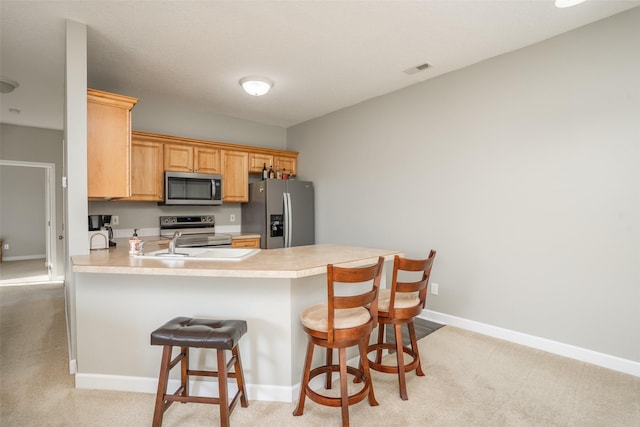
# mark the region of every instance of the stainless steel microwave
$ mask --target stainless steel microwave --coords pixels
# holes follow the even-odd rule
[[[222,180],[221,175],[183,172],[165,171],[165,198],[164,205],[222,205]]]

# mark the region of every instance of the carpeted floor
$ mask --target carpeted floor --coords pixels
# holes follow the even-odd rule
[[[0,263],[0,286],[5,285],[16,285],[14,284],[45,282],[49,280],[49,273],[47,268],[45,258],[37,259],[5,261]]]
[[[613,426],[640,427],[640,378],[635,377],[451,327],[443,327],[419,341],[425,377],[408,374],[409,401],[403,401],[398,397],[396,377],[374,372],[375,394],[381,406],[371,407],[364,401],[350,408],[351,426]],[[151,426],[154,395],[148,394],[74,389],[73,376],[69,375],[64,316],[64,293],[61,285],[38,285],[23,287],[0,287],[0,426]],[[237,407],[230,420],[233,426],[339,426],[341,421],[339,409],[323,407],[307,400],[303,417],[291,416],[296,403],[284,403],[251,401],[248,408]],[[210,405],[175,404],[166,413],[164,426],[218,426],[217,408]]]

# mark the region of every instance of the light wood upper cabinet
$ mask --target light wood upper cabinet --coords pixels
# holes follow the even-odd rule
[[[282,156],[276,155],[274,158],[274,171],[277,167],[281,172],[286,171],[287,174],[295,176],[297,175],[297,157]]]
[[[270,154],[260,153],[249,153],[249,173],[261,173],[265,164],[268,171],[271,166],[275,167],[274,163],[274,156]]]
[[[223,178],[223,202],[248,202],[249,173],[261,173],[263,165],[284,168],[289,173],[297,176],[297,152],[264,148],[210,141],[138,131],[133,131],[135,145],[133,156],[132,178],[134,190],[131,198],[124,200],[146,200],[155,201],[155,197],[163,198],[164,170],[187,172],[221,174]],[[158,144],[153,147],[151,143]],[[158,172],[159,167],[163,172]]]
[[[193,168],[194,146],[186,144],[164,144],[164,169],[167,170],[172,171],[193,172]]]
[[[221,174],[221,161],[220,157],[221,155],[220,150],[221,149],[203,146],[196,146],[194,149],[194,163],[195,167],[194,172],[200,173]]]
[[[239,151],[221,150],[221,168],[223,191],[223,203],[228,202],[248,202],[248,161],[249,155],[247,152]]]
[[[130,177],[131,119],[131,110],[137,102],[136,98],[91,89],[87,90],[87,190],[89,198],[117,198],[130,196]]]
[[[165,170],[176,171],[204,173],[220,173],[220,149],[203,145],[172,143],[170,144],[165,144],[164,165]]]
[[[135,133],[132,135],[131,156],[131,197],[122,200],[133,201],[155,201],[160,202],[164,200],[164,181],[163,144],[151,141],[147,141],[138,137]]]

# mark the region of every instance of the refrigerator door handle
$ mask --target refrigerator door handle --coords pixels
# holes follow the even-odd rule
[[[292,235],[291,237],[292,227],[292,221],[291,202],[291,198],[290,193],[284,193],[284,247],[291,247]]]

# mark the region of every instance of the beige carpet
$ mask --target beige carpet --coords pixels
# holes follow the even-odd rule
[[[374,373],[374,387],[380,406],[371,408],[365,401],[350,408],[351,426],[640,426],[640,378],[619,373],[451,327],[444,327],[419,341],[426,377],[408,376],[409,401],[402,401],[397,394],[397,381],[394,376]],[[68,372],[62,287],[58,284],[0,288],[0,426],[151,426],[154,396],[149,394],[80,390],[73,389],[73,378]],[[323,407],[307,400],[303,417],[292,417],[295,403],[250,402],[249,408],[237,407],[230,421],[235,426],[314,426],[341,425],[339,409]],[[174,403],[165,416],[165,426],[218,426],[217,406]]]
[[[21,260],[5,261],[0,263],[0,286],[5,285],[14,285],[17,283],[40,283],[49,281],[49,275],[45,259],[40,259]]]

